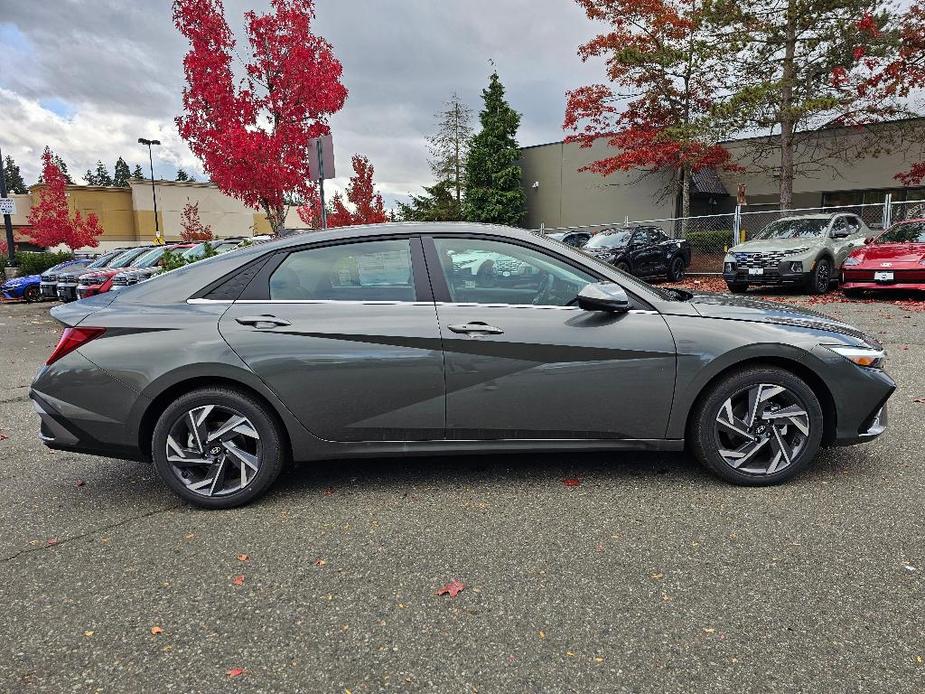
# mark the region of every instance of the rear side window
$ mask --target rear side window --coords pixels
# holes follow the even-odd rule
[[[270,277],[269,290],[271,300],[397,301],[415,301],[415,293],[409,239],[352,243],[297,251],[288,255]]]

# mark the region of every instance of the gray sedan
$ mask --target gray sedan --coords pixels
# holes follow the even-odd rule
[[[265,492],[288,463],[341,458],[544,450],[689,450],[710,470],[736,485],[765,485],[786,481],[810,464],[821,445],[847,445],[873,439],[886,429],[886,402],[896,386],[883,370],[884,352],[875,339],[825,316],[778,304],[656,288],[556,242],[514,229],[468,224],[389,224],[296,235],[207,259],[126,289],[55,308],[51,314],[66,326],[60,342],[29,391],[41,420],[41,438],[50,448],[151,461],[166,484],[187,501],[214,509],[244,504]],[[474,257],[487,258],[476,276],[465,261]]]

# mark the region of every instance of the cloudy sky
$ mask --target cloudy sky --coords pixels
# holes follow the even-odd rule
[[[316,31],[331,41],[344,67],[344,81],[351,93],[344,109],[333,120],[338,174],[347,173],[353,152],[365,153],[376,167],[376,179],[389,204],[431,182],[424,140],[434,129],[434,113],[454,90],[476,110],[494,60],[511,102],[523,115],[520,144],[536,144],[560,139],[566,89],[602,79],[602,65],[580,63],[575,49],[596,31],[573,0],[471,0],[453,3],[437,0],[317,0]],[[0,75],[0,148],[15,158],[30,185],[37,178],[40,152],[46,144],[63,157],[76,178],[101,159],[110,167],[120,154],[132,165],[145,162],[147,152],[136,142],[139,136],[161,139],[165,146],[156,150],[156,176],[173,179],[178,165],[204,179],[201,166],[178,137],[173,121],[179,110],[183,78],[181,61],[187,45],[172,24],[170,0],[61,0],[38,2],[5,3],[0,20],[0,44],[4,50]],[[266,8],[266,0],[225,0],[226,16],[240,38],[244,10]]]

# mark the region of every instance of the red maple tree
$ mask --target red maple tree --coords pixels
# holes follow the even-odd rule
[[[191,44],[183,62],[187,84],[183,94],[184,114],[175,119],[181,136],[202,161],[213,182],[224,192],[252,207],[262,209],[275,234],[284,233],[287,196],[306,197],[310,190],[307,150],[311,139],[329,132],[327,117],[342,108],[348,92],[341,82],[342,67],[328,41],[312,33],[314,0],[271,0],[271,10],[268,14],[245,13],[245,21],[250,53],[241,85],[236,86],[232,68],[235,39],[225,19],[221,0],[174,0],[173,15],[176,26]]]
[[[352,157],[353,172],[346,190],[346,201],[352,205],[353,211],[348,208],[342,195],[338,193],[333,196],[327,213],[327,227],[334,228],[355,225],[380,224],[388,221],[388,216],[385,210],[382,195],[375,190],[374,177],[374,168],[367,157],[357,154]],[[313,228],[321,228],[321,203],[317,188],[312,187],[306,198],[305,204],[297,209],[300,219]]]
[[[211,225],[203,225],[200,219],[198,202],[194,203],[188,200],[183,209],[180,216],[180,222],[181,228],[180,239],[184,242],[196,242],[209,241],[214,239],[214,235],[212,231]]]
[[[568,92],[564,129],[571,132],[565,140],[589,149],[598,138],[605,138],[614,153],[579,169],[607,176],[622,171],[670,172],[672,187],[682,193],[682,216],[688,216],[691,173],[707,167],[736,170],[728,151],[717,142],[711,111],[719,85],[717,76],[725,48],[700,29],[704,19],[702,6],[685,0],[660,0],[648,3],[637,0],[576,0],[590,20],[604,22],[608,30],[578,48],[582,61],[597,57],[606,59],[607,77],[617,88],[601,83],[582,87]]]
[[[55,162],[50,148],[46,147],[42,156],[42,180],[44,184],[39,193],[39,202],[32,207],[28,217],[29,227],[23,231],[36,245],[47,248],[63,245],[70,250],[86,247],[95,247],[99,244],[97,239],[103,232],[96,215],[91,212],[84,218],[78,209],[71,217],[66,196],[67,179]]]

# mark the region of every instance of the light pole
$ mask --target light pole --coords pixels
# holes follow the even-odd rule
[[[149,160],[151,175],[151,182],[153,202],[156,237],[155,236],[156,243],[160,243],[161,237],[157,212],[156,189],[154,178],[152,145],[161,145],[161,141],[154,139],[138,138],[138,143],[147,146],[149,151]]]
[[[8,256],[8,263],[10,267],[16,266],[15,256],[13,230],[10,214],[3,214],[6,237]],[[3,171],[3,165],[2,152],[0,152],[0,198],[5,198],[7,194],[5,178]]]

